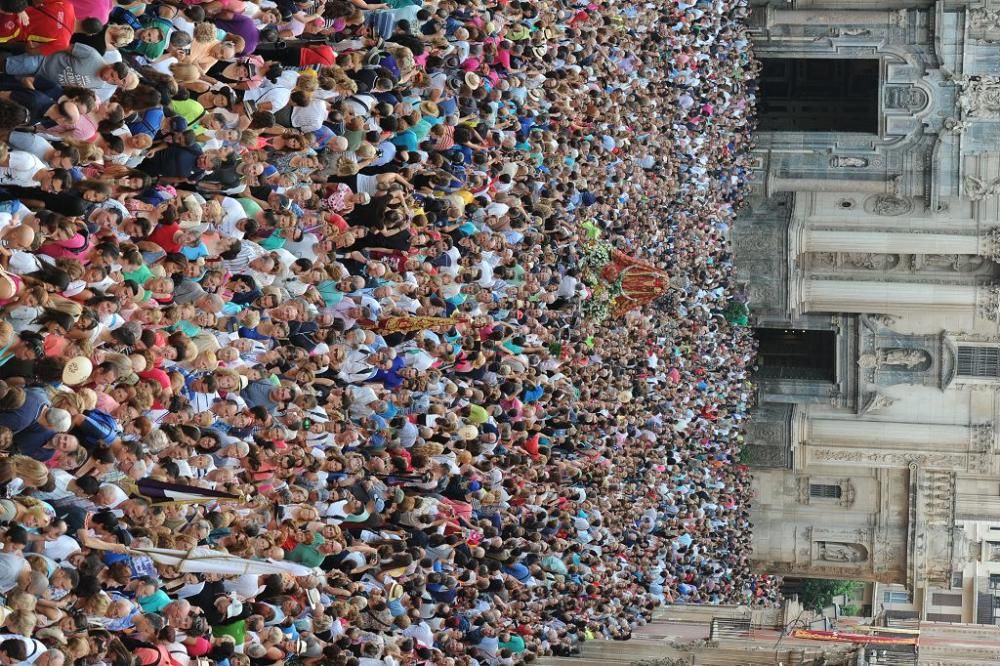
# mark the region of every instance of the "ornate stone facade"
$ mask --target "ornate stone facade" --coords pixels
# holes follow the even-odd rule
[[[996,425],[1000,419],[1000,103],[1000,0],[895,1],[867,8],[841,0],[804,0],[754,7],[755,53],[764,59],[874,59],[878,61],[878,117],[874,133],[779,130],[758,133],[755,160],[756,191],[734,232],[737,278],[749,284],[754,324],[760,328],[828,334],[826,346],[809,348],[832,373],[822,378],[785,367],[758,380],[760,405],[746,435],[755,467],[755,565],[776,574],[869,580],[908,587],[913,592],[911,609],[921,617],[959,615],[964,621],[984,621],[982,609],[1000,602],[1000,592],[981,582],[1000,574],[1000,459]],[[959,594],[958,608],[937,607],[934,599]]]

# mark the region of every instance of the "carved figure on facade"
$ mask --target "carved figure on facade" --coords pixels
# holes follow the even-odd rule
[[[913,202],[909,198],[893,194],[878,194],[868,198],[865,203],[865,209],[879,216],[899,216],[910,212],[913,206]]]
[[[879,393],[875,393],[865,402],[861,410],[861,414],[883,410],[888,408],[895,404],[895,400],[887,397],[884,395]]]
[[[984,318],[991,321],[997,321],[1000,316],[1000,288],[993,286],[983,286],[977,290],[977,312]]]
[[[981,269],[986,261],[984,257],[977,255],[955,254],[926,254],[926,255],[913,255],[913,270],[938,269],[961,273],[971,273]]]
[[[818,549],[819,559],[831,562],[841,562],[845,563],[864,562],[868,560],[868,553],[867,548],[860,544],[837,542],[826,542],[822,541],[818,543]]]
[[[833,156],[830,163],[832,167],[845,168],[863,168],[869,166],[869,160],[865,158],[857,157]]]
[[[841,462],[905,467],[912,464],[919,466],[945,468],[958,468],[965,469],[969,458],[964,454],[930,454],[903,452],[873,452],[832,448],[810,448],[810,458],[817,461]]]
[[[994,9],[986,7],[972,8],[968,13],[968,22],[970,33],[974,39],[990,43],[1000,42],[1000,9]]]
[[[989,75],[976,75],[970,76],[964,75],[953,79],[960,89],[958,100],[959,107],[968,117],[993,117],[1000,116],[1000,77]]]
[[[995,261],[1000,260],[1000,227],[993,227],[981,237],[979,251],[980,255],[987,257]]]
[[[965,177],[963,182],[966,196],[973,201],[977,201],[1000,194],[1000,178],[996,178],[991,180],[986,180],[973,176],[969,175]]]
[[[837,254],[833,252],[817,252],[813,253],[815,266],[834,267],[837,265]]]
[[[873,353],[864,353],[859,356],[857,364],[859,368],[866,369],[878,368],[879,364],[879,357]]]
[[[882,270],[894,267],[899,264],[899,255],[894,254],[874,253],[847,252],[839,254],[843,264],[850,266],[871,270]]]
[[[888,314],[878,313],[864,315],[870,323],[883,327],[890,328],[898,321],[896,317]]]
[[[913,86],[887,86],[885,89],[885,107],[888,109],[905,110],[911,113],[916,113],[926,108],[929,102],[929,96],[923,89]]]
[[[930,365],[931,361],[930,355],[925,351],[917,349],[893,348],[882,351],[882,365],[892,366],[909,370],[915,370],[924,368]]]
[[[826,35],[823,35],[817,38],[816,41],[830,37],[830,38],[847,37],[858,37],[869,36],[873,33],[870,29],[862,28],[851,28],[831,27]]]
[[[943,121],[943,125],[946,130],[956,135],[961,134],[968,129],[970,123],[949,117]]]

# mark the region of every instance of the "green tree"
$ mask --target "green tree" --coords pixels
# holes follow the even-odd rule
[[[819,611],[831,605],[834,596],[843,595],[848,596],[862,584],[855,581],[849,581],[818,579],[805,579],[799,585],[799,599],[804,608]]]

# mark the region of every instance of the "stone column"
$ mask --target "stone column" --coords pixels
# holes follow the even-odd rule
[[[958,285],[880,282],[876,281],[824,280],[807,277],[803,282],[802,295],[804,311],[823,311],[860,313],[871,312],[892,313],[933,308],[975,309],[981,288],[973,285]]]
[[[930,449],[938,451],[968,451],[972,437],[972,429],[968,426],[861,420],[851,419],[809,419],[807,434],[809,443],[838,444],[854,447],[869,447],[874,441],[884,448],[911,448],[923,450]]]
[[[829,179],[815,178],[797,178],[780,176],[769,174],[765,184],[765,191],[768,196],[781,192],[821,192],[875,194],[895,194],[896,180]]]
[[[982,248],[982,241],[976,236],[965,236],[952,234],[918,233],[859,232],[851,230],[833,231],[805,229],[803,239],[803,252],[847,252],[905,254],[940,254],[973,255],[979,254]]]

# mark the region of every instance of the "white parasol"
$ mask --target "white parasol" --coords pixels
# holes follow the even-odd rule
[[[157,564],[176,568],[179,572],[190,573],[206,573],[237,576],[242,575],[265,575],[286,573],[298,577],[314,574],[313,569],[295,563],[269,560],[254,560],[239,557],[206,547],[199,546],[186,551],[182,550],[155,548],[130,548],[129,552],[147,556]]]

